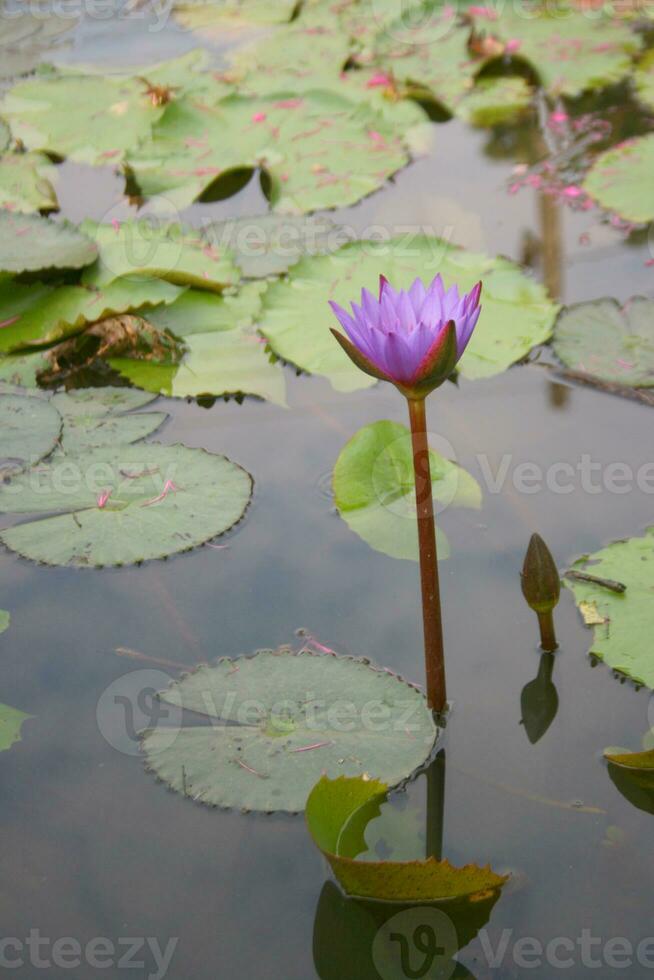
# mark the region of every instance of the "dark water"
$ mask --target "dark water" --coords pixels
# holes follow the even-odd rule
[[[329,495],[329,472],[344,442],[362,425],[384,417],[404,422],[404,403],[389,386],[343,396],[319,378],[296,377],[288,370],[289,410],[249,400],[210,408],[160,399],[171,416],[160,439],[226,453],[254,474],[256,492],[246,521],[226,538],[229,550],[204,549],[141,568],[92,572],[40,568],[6,553],[0,557],[1,605],[12,612],[12,626],[0,642],[1,700],[35,715],[23,728],[23,741],[0,756],[0,937],[27,938],[32,928],[50,940],[107,938],[120,950],[105,969],[49,967],[54,977],[124,976],[128,936],[178,941],[166,976],[175,980],[298,980],[373,977],[355,964],[358,943],[368,942],[354,908],[339,897],[299,817],[239,815],[191,804],[144,773],[120,707],[108,711],[106,689],[119,679],[134,698],[150,670],[152,684],[166,681],[162,667],[116,656],[116,646],[187,665],[291,642],[299,626],[338,651],[371,658],[419,682],[423,672],[417,566],[375,553],[335,515]],[[635,472],[652,458],[650,408],[598,392],[556,383],[545,367],[531,364],[490,380],[446,386],[429,403],[430,428],[485,487],[482,511],[448,510],[441,517],[453,554],[442,567],[449,692],[455,706],[447,729],[443,852],[455,865],[473,861],[516,872],[481,935],[458,956],[475,978],[648,976],[654,964],[654,943],[637,963],[636,946],[652,933],[652,816],[630,805],[613,786],[600,755],[607,744],[639,748],[648,721],[649,692],[618,682],[602,664],[593,669],[586,653],[590,639],[565,589],[555,618],[561,645],[553,671],[559,711],[541,740],[532,745],[526,733],[539,708],[522,725],[521,692],[539,671],[536,622],[522,600],[518,573],[531,532],[540,531],[560,566],[616,538],[639,534],[652,520],[652,495],[641,491],[587,493],[578,473],[564,494],[546,485],[528,494],[515,485],[516,467],[532,461],[544,471],[556,463],[628,463]],[[506,184],[515,163],[525,159],[506,136],[506,157],[488,156],[489,133],[454,122],[434,126],[434,149],[378,194],[335,217],[361,233],[375,224],[391,229],[413,224],[472,248],[523,258],[525,237],[542,235],[540,206],[535,191],[506,195]],[[618,231],[600,225],[596,214],[561,210],[558,249],[563,301],[652,293],[647,242],[626,244]],[[171,56],[193,46],[187,34],[96,23],[66,56],[81,61],[136,63]],[[63,213],[73,220],[102,216],[120,200],[121,183],[110,174],[67,165],[58,188]],[[190,210],[190,217],[256,214],[266,207],[258,187],[251,185],[229,202]],[[425,821],[425,778],[420,776],[408,792],[407,822]],[[516,942],[530,937],[544,944],[565,940],[546,956],[521,959]],[[26,946],[16,976],[37,978],[45,973]],[[483,476],[496,473],[505,454],[506,480],[496,493]],[[487,956],[507,934],[503,961],[494,967]],[[134,975],[158,974],[149,952]],[[621,954],[620,936],[633,944],[632,964]],[[595,938],[590,961],[583,949],[584,929]]]

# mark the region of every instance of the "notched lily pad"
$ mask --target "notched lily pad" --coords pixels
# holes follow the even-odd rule
[[[68,454],[75,454],[103,446],[124,445],[139,441],[154,433],[169,416],[164,412],[135,412],[157,397],[148,393],[131,389],[106,387],[102,388],[83,389],[55,395],[50,402],[60,413],[63,420],[61,443],[63,451]]]
[[[586,623],[595,623],[593,640],[589,652],[603,660],[616,671],[650,688],[654,688],[654,655],[652,651],[651,637],[654,630],[654,604],[651,599],[654,588],[654,527],[649,529],[644,536],[615,542],[595,554],[580,559],[571,567],[575,570],[587,571],[597,578],[623,583],[626,587],[624,593],[617,593],[599,584],[565,578],[565,584],[573,593],[580,609],[593,610],[593,619],[586,618]]]
[[[415,482],[410,431],[403,425],[389,421],[379,421],[359,430],[342,450],[334,467],[333,486],[336,506],[349,527],[373,548],[389,556],[417,561],[419,557],[415,500]],[[480,508],[482,499],[481,487],[468,472],[432,450],[429,457],[435,504]],[[439,558],[448,558],[449,548],[445,536],[438,527]]]
[[[654,182],[651,177],[654,170],[654,133],[631,139],[599,155],[591,167],[583,185],[584,191],[604,208],[617,214],[629,222],[644,223],[654,220]]]
[[[0,752],[9,749],[12,745],[21,740],[21,729],[24,722],[32,717],[34,717],[19,710],[4,704],[0,704]]]
[[[56,173],[56,169],[45,155],[37,153],[23,153],[17,152],[0,155],[0,209],[24,213],[49,212],[58,210],[58,201],[53,185]],[[3,136],[0,131],[0,143]]]
[[[405,862],[356,860],[357,855],[368,849],[364,839],[365,827],[370,820],[379,814],[381,805],[387,799],[388,785],[375,779],[349,778],[344,776],[334,779],[323,775],[307,799],[306,820],[311,836],[330,864],[337,879],[347,894],[387,901],[457,901],[464,898],[485,897],[488,892],[498,891],[508,880],[508,876],[495,874],[489,866],[481,867],[471,864],[461,868],[454,867],[447,860],[439,861],[434,858]]]
[[[558,308],[548,298],[544,287],[532,280],[515,264],[507,260],[468,252],[440,239],[423,236],[407,236],[385,242],[359,241],[347,244],[331,255],[304,258],[290,270],[287,279],[271,283],[263,297],[263,310],[258,327],[279,356],[306,371],[326,376],[337,390],[350,391],[371,386],[375,382],[356,368],[334,340],[330,330],[335,321],[327,300],[334,300],[347,307],[352,300],[358,301],[362,286],[376,292],[380,274],[384,274],[394,287],[408,288],[417,276],[428,282],[439,272],[447,285],[457,283],[463,292],[468,291],[481,279],[483,283],[481,319],[459,366],[462,375],[469,378],[483,378],[499,373],[526,356],[533,347],[548,340]]]
[[[0,209],[0,271],[14,274],[52,269],[80,269],[96,260],[97,249],[94,243],[80,231],[66,222],[55,222],[37,215],[19,214]]]
[[[160,279],[178,286],[192,286],[197,289],[221,292],[225,286],[235,283],[239,277],[228,248],[211,247],[198,232],[178,224],[144,218],[106,225],[87,220],[81,226],[82,231],[95,242],[99,250],[98,262],[84,272],[83,283],[101,289],[119,278],[138,282],[147,279]]]
[[[370,665],[369,661],[283,649],[261,651],[251,658],[222,659],[214,666],[203,665],[160,694],[162,700],[204,716],[207,725],[178,729],[160,727],[143,733],[142,744],[147,766],[174,790],[202,803],[245,810],[298,812],[304,809],[309,793],[321,774],[382,776],[391,786],[404,780],[428,757],[438,732],[421,691],[396,676]]]
[[[605,299],[583,303],[563,309],[555,326],[553,346],[556,354],[567,367],[612,382],[635,387],[654,387],[654,300],[635,296],[622,309],[616,300]]]
[[[59,441],[62,429],[62,419],[56,408],[49,402],[40,398],[10,394],[0,394],[0,471],[3,475],[13,469],[35,464],[50,454]]]
[[[11,478],[0,487],[0,513],[52,515],[13,526],[0,534],[0,540],[10,549],[29,559],[51,565],[82,567],[120,566],[184,552],[226,532],[243,517],[251,496],[252,480],[247,472],[223,456],[178,445],[141,444],[97,448],[75,455],[59,455],[27,473]]]

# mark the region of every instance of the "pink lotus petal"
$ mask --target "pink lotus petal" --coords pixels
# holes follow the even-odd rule
[[[252,117],[252,122],[256,123],[260,123],[266,120],[267,114],[263,112],[256,112]]]
[[[377,73],[369,79],[366,84],[366,88],[373,88],[377,87],[388,86],[392,84],[391,78],[386,73]]]
[[[282,100],[275,103],[275,108],[284,109],[292,109],[300,107],[303,103],[303,99],[299,98],[294,99]]]
[[[512,53],[518,50],[521,46],[522,42],[518,39],[513,38],[508,40],[505,45],[504,49],[506,53]]]
[[[112,491],[111,489],[102,492],[98,497],[96,502],[99,509],[104,509],[111,495]]]
[[[582,189],[575,185],[569,185],[563,189],[563,195],[568,198],[576,198],[582,196],[584,192],[583,193]]]
[[[115,218],[111,220],[111,225],[116,233],[119,233],[121,226],[121,222],[117,219]]]

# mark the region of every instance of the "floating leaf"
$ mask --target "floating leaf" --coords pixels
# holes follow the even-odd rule
[[[157,222],[146,217],[111,225],[105,225],[86,220],[80,228],[97,244],[99,254],[97,263],[84,271],[83,283],[100,289],[120,278],[138,282],[150,278],[161,279],[179,286],[187,286],[219,292],[227,285],[233,284],[239,277],[229,250],[212,248],[202,238],[199,233],[178,224]]]
[[[0,703],[0,752],[9,749],[12,745],[21,740],[21,729],[24,722],[32,717],[24,712],[6,705]]]
[[[127,150],[132,150],[150,135],[151,127],[162,115],[164,107],[153,103],[144,80],[80,75],[53,70],[47,74],[18,83],[10,90],[0,108],[4,116],[10,123],[14,137],[20,139],[26,147],[89,164],[108,165],[119,163]]]
[[[10,613],[4,610],[0,610],[0,633],[4,632],[8,628],[10,624]]]
[[[198,0],[194,2],[176,3],[174,7],[175,19],[186,29],[209,36],[221,36],[226,29],[243,27],[254,24],[268,25],[282,23],[290,20],[297,6],[297,0],[275,0],[275,4],[266,0]]]
[[[58,209],[57,197],[51,182],[56,170],[45,155],[37,153],[8,153],[0,157],[0,208],[26,213],[53,211]],[[0,143],[3,136],[0,131]]]
[[[604,754],[609,764],[608,769],[611,780],[622,795],[634,806],[650,814],[654,814],[654,750],[634,753],[611,749],[607,749]]]
[[[62,420],[56,408],[44,399],[18,395],[0,395],[0,460],[6,473],[4,464],[8,461],[22,465],[33,465],[49,455],[58,443],[62,428]]]
[[[639,100],[651,109],[654,109],[654,51],[649,51],[637,66],[634,72],[634,76],[637,94]]]
[[[12,138],[9,126],[0,118],[0,153],[4,153],[10,146]]]
[[[510,45],[509,52],[531,63],[545,89],[552,95],[576,96],[589,89],[601,88],[618,82],[631,72],[631,54],[639,49],[639,41],[628,23],[611,17],[596,8],[589,17],[588,11],[562,5],[551,12],[532,2],[517,9],[504,8],[497,19],[489,20],[478,15],[477,24],[483,32]]]
[[[603,620],[596,626],[590,652],[605,661],[612,669],[654,689],[654,657],[652,653],[651,636],[654,629],[654,605],[651,600],[654,587],[654,528],[650,528],[644,536],[616,542],[591,556],[579,559],[572,567],[578,570],[587,571],[598,577],[621,582],[626,586],[625,592],[620,594],[593,583],[566,579],[565,584],[573,592],[576,602],[590,604]]]
[[[306,806],[306,821],[312,838],[329,862],[339,882],[347,894],[387,901],[436,901],[457,900],[499,890],[507,881],[507,877],[493,872],[489,866],[483,868],[472,864],[458,869],[445,860],[430,859],[403,862],[354,860],[362,850],[367,850],[362,834],[369,819],[378,814],[380,806],[386,799],[389,786],[375,779],[349,778],[344,776],[334,779],[323,775],[310,794]]]
[[[604,754],[606,759],[613,764],[621,768],[650,775],[654,778],[654,751],[620,753],[616,753],[611,750],[606,750]]]
[[[18,356],[0,356],[0,383],[2,392],[14,388],[38,388],[37,374],[49,365],[46,355],[40,352],[31,354]]]
[[[493,126],[512,121],[526,112],[531,106],[533,93],[526,81],[520,77],[503,77],[483,80],[477,83],[457,106],[457,116],[476,126]]]
[[[139,310],[163,303],[171,303],[180,295],[181,289],[161,280],[116,280],[103,290],[97,290],[81,286],[63,286],[56,288],[39,286],[27,287],[7,281],[0,282],[0,321],[4,324],[0,332],[0,351],[13,351],[32,345],[52,344],[83,329],[86,325],[116,314]]]
[[[171,306],[153,310],[148,316],[149,322],[183,339],[186,351],[180,363],[160,362],[156,359],[138,360],[126,357],[112,357],[108,363],[137,387],[174,397],[192,397],[248,394],[260,397],[285,407],[285,378],[281,366],[272,364],[265,348],[265,342],[254,329],[253,321],[260,308],[261,283],[251,283],[242,288],[238,294],[220,297],[191,290],[184,294]]]
[[[328,92],[314,91],[301,94],[279,93],[275,96],[250,98],[233,95],[212,106],[183,99],[169,104],[151,139],[129,155],[129,165],[142,194],[149,198],[164,195],[159,207],[185,207],[208,192],[217,181],[259,169],[266,173],[265,186],[275,210],[285,213],[297,213],[352,204],[381,187],[388,178],[408,163],[408,153],[394,129],[374,110]]]
[[[159,695],[164,701],[204,715],[212,724],[174,730],[161,727],[144,733],[143,744],[147,767],[178,792],[207,804],[248,810],[297,812],[303,810],[309,793],[321,773],[382,776],[392,785],[405,779],[426,759],[438,734],[423,694],[394,674],[372,667],[368,661],[282,649],[262,651],[250,658],[222,659],[214,666],[201,666]]]
[[[234,254],[234,260],[245,278],[261,278],[281,275],[306,255],[316,255],[334,251],[347,239],[347,232],[326,218],[288,215],[265,214],[257,216],[212,223],[203,227],[202,234],[210,246],[219,250],[226,248]]]
[[[0,272],[21,273],[52,269],[79,269],[95,261],[97,254],[96,246],[85,235],[68,223],[52,221],[37,215],[16,214],[0,209]]]
[[[618,214],[629,222],[644,223],[654,219],[654,182],[651,178],[654,170],[654,133],[629,140],[599,155],[591,167],[583,185],[584,190],[604,208]]]
[[[413,974],[428,969],[424,976],[442,980],[477,980],[463,964],[451,959],[455,953],[470,943],[487,923],[500,894],[499,888],[483,898],[479,896],[458,902],[448,901],[440,903],[383,902],[346,896],[331,879],[323,885],[316,911],[313,939],[313,953],[316,971],[320,980],[378,980],[383,977],[407,980],[407,967]]]
[[[512,262],[459,249],[438,238],[406,236],[381,243],[367,241],[348,243],[332,255],[304,258],[290,270],[288,279],[270,284],[264,296],[259,328],[279,356],[308,372],[325,375],[337,390],[350,391],[369,386],[375,382],[356,368],[334,340],[330,330],[335,321],[327,300],[335,300],[345,306],[352,300],[358,300],[361,286],[376,291],[381,273],[396,287],[408,288],[417,275],[427,282],[440,272],[448,286],[455,282],[463,292],[470,290],[479,279],[483,280],[482,312],[479,324],[459,366],[461,373],[467,378],[483,378],[499,373],[526,356],[533,347],[549,339],[557,308],[548,298],[544,287],[530,279]]]
[[[59,456],[25,475],[16,476],[0,487],[0,512],[11,513],[60,514],[17,525],[0,533],[1,542],[22,556],[51,565],[86,567],[115,566],[137,563],[186,551],[225,532],[241,519],[250,500],[252,481],[248,473],[225,457],[180,445],[143,444],[95,449],[78,455]]]
[[[635,387],[654,387],[654,300],[638,297],[631,299],[623,308],[613,299],[604,299],[583,303],[564,309],[556,322],[553,345],[556,354],[567,367],[612,382]]]
[[[336,506],[349,527],[373,548],[389,556],[417,561],[419,557],[415,500],[415,483],[411,434],[405,426],[389,421],[379,421],[360,429],[341,451],[334,469],[333,484]],[[479,508],[481,504],[481,487],[467,471],[430,450],[430,466],[434,499],[437,503]],[[446,558],[450,554],[447,540],[439,528],[439,558]]]
[[[168,417],[167,413],[155,412],[124,414],[146,405],[154,399],[153,395],[132,389],[107,387],[101,388],[83,389],[55,395],[50,404],[55,407],[63,419],[62,448],[68,454],[76,454],[98,447],[133,443],[145,438],[158,429]]]

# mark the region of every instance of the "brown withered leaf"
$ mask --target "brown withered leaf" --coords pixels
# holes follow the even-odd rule
[[[170,331],[156,327],[138,315],[126,314],[107,318],[90,325],[82,332],[51,348],[47,353],[48,366],[37,374],[38,383],[48,388],[70,381],[81,373],[101,367],[103,361],[111,357],[128,357],[132,359],[150,361],[172,365],[178,364],[186,350]]]

